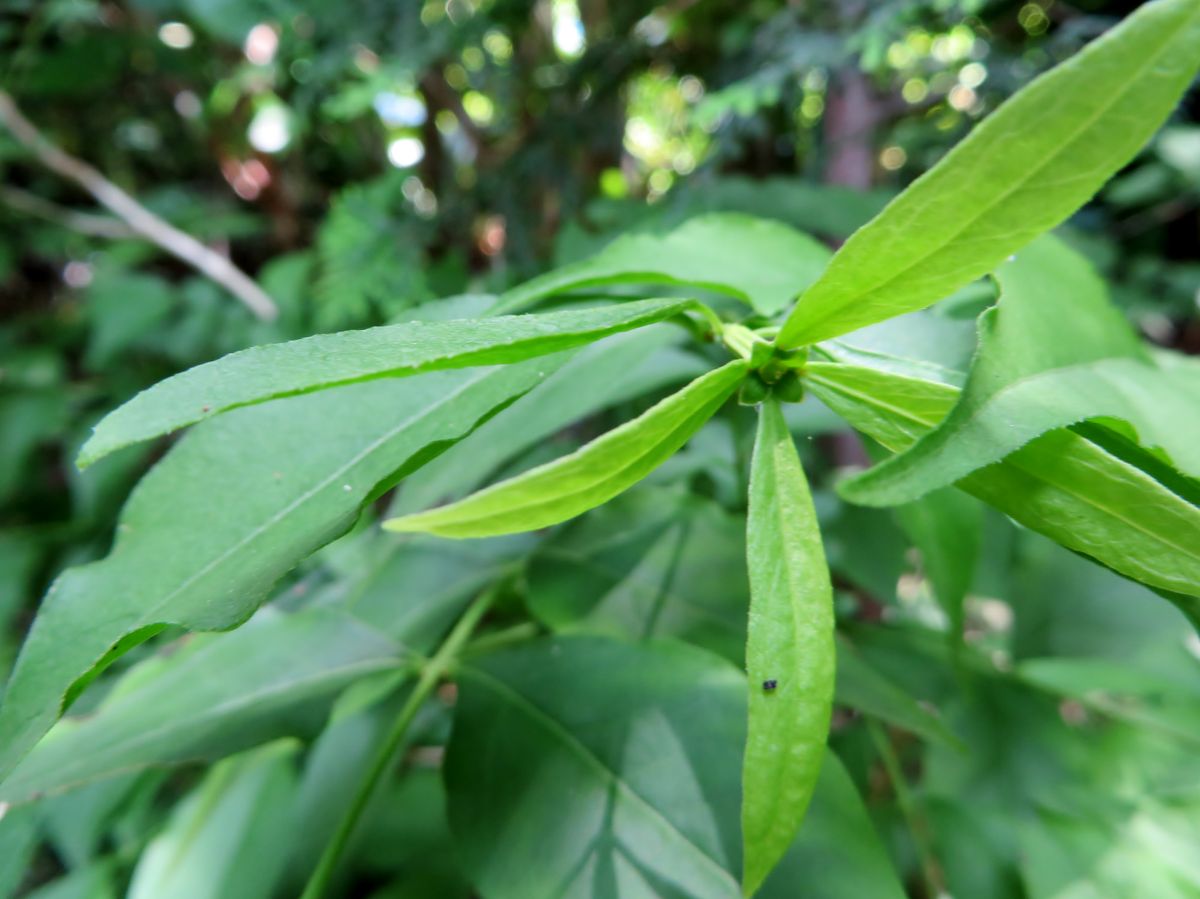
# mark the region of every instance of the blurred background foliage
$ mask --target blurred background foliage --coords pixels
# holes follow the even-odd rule
[[[780,220],[836,244],[1006,97],[1138,5],[1134,2],[965,0],[675,0],[665,3],[583,0],[0,0],[0,85],[52,144],[89,163],[159,216],[229,257],[273,298],[279,315],[262,322],[226,291],[133,233],[4,130],[0,139],[0,669],[7,670],[38,598],[58,570],[105,553],[119,505],[162,448],[123,452],[81,476],[71,462],[92,422],[133,393],[171,373],[244,346],[388,321],[438,297],[500,291],[557,264],[580,259],[627,231],[666,229],[702,211],[729,210]],[[978,695],[946,700],[961,736],[986,756],[900,746],[915,777],[924,770],[933,845],[893,840],[895,854],[923,896],[920,851],[935,853],[961,896],[1066,896],[1055,845],[1124,871],[1153,867],[1184,897],[1186,858],[1160,859],[1165,831],[1196,860],[1195,823],[1128,808],[1144,785],[1179,760],[1140,731],[1090,732],[1098,708],[1079,691],[1079,669],[1050,665],[1016,681],[978,683]],[[1065,231],[1109,278],[1114,297],[1150,342],[1200,352],[1200,93],[1193,92],[1173,122]],[[1145,592],[988,516],[967,625],[978,647],[1004,660],[1046,656],[1110,660],[1182,652],[1175,613],[1129,615],[1128,594]],[[913,519],[843,506],[827,489],[819,495],[830,554],[863,651],[915,696],[950,697],[955,675],[942,644],[897,643],[879,619],[926,623],[938,616],[910,549],[923,535]],[[152,801],[163,780],[157,773],[97,812],[91,844],[59,821],[45,841],[0,853],[0,891],[86,873],[98,857],[122,871],[156,828],[185,827],[188,810]],[[1101,783],[1119,769],[1129,790],[1082,804],[1054,803],[1016,832],[972,817],[956,799],[965,789],[1003,811],[1021,799],[1005,787],[1070,777]],[[708,558],[728,550],[722,479],[737,474],[710,433],[675,468],[706,473]],[[865,734],[846,733],[840,748],[886,833],[902,811],[878,769],[850,762],[871,755]],[[843,436],[807,418],[813,453],[828,472],[858,458]],[[294,790],[277,770],[260,783],[254,767],[278,765],[275,756],[236,761],[245,790]],[[342,548],[321,560],[327,578],[345,574],[360,557]],[[1025,739],[1055,743],[1049,762],[1011,743]],[[407,783],[404,803],[430,803],[422,782]],[[396,861],[368,845],[366,867]],[[554,597],[526,596],[534,615]],[[994,859],[974,870],[967,858]]]

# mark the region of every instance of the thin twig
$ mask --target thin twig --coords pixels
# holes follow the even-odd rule
[[[883,727],[872,718],[866,718],[866,725],[869,735],[877,750],[889,779],[899,808],[907,824],[911,838],[919,859],[923,877],[929,896],[933,899],[945,895],[944,876],[932,848],[926,822],[910,790],[890,740]]]
[[[228,259],[155,215],[89,165],[65,152],[46,139],[24,115],[7,92],[0,90],[0,121],[19,142],[31,151],[42,165],[59,175],[78,184],[127,224],[132,231],[183,261],[229,291],[262,320],[273,320],[277,315],[277,306],[268,294]]]
[[[17,211],[53,222],[85,236],[117,240],[135,238],[140,236],[123,222],[117,219],[62,207],[52,202],[20,188],[0,184],[0,202]]]

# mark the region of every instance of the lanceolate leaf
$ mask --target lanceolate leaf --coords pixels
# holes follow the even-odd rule
[[[791,845],[813,793],[824,754],[832,706],[835,674],[834,626],[831,585],[816,516],[804,472],[778,403],[769,399],[761,409],[751,469],[747,534],[747,559],[751,590],[746,664],[749,690],[749,724],[743,767],[743,890],[751,896]]]
[[[448,499],[457,499],[478,488],[504,464],[572,424],[604,408],[697,377],[709,368],[701,358],[675,346],[685,336],[682,330],[665,323],[604,339],[577,352],[568,363],[424,468],[420,477],[406,481],[390,511],[394,514],[418,511]]]
[[[317,733],[336,694],[360,677],[396,668],[402,663],[402,648],[392,640],[337,609],[317,608],[286,616],[268,608],[245,627],[233,633],[200,637],[165,658],[152,658],[130,673],[131,686],[118,685],[98,710],[81,719],[63,719],[0,785],[0,802],[20,803],[45,794],[68,790],[93,780],[156,765],[222,757],[279,737]]]
[[[123,446],[158,436],[237,407],[371,379],[407,376],[426,371],[511,363],[589,343],[607,335],[657,322],[682,312],[693,304],[680,300],[646,300],[596,308],[532,315],[446,321],[410,322],[342,333],[318,335],[287,343],[253,347],[175,375],[146,390],[102,420],[80,454],[79,463],[84,466]]]
[[[280,742],[223,762],[209,772],[200,785],[177,806],[167,827],[144,850],[133,873],[127,899],[253,899],[276,894],[294,821],[292,811],[296,798],[296,777],[291,758],[297,747]]]
[[[739,214],[715,213],[694,218],[666,234],[645,233],[622,236],[592,258],[557,269],[504,293],[499,308],[506,311],[524,308],[545,297],[583,287],[616,284],[678,284],[704,287],[743,299],[761,313],[769,315],[780,310],[817,277],[829,258],[829,251],[817,241],[781,223]]]
[[[847,641],[839,641],[836,656],[837,666],[835,700],[838,705],[844,705],[904,729],[926,740],[959,749],[963,749],[963,743],[946,725],[938,715],[928,709],[884,674],[874,668]]]
[[[1097,416],[1118,417],[1132,424],[1144,444],[1161,448],[1187,473],[1200,475],[1200,379],[1183,368],[1155,368],[1121,314],[1108,303],[1104,286],[1084,259],[1051,236],[1035,241],[996,272],[1001,289],[1000,303],[981,317],[979,351],[961,397],[946,419],[904,453],[894,456],[841,486],[842,494],[858,504],[881,505],[902,503],[957,480],[976,469],[996,461],[1046,431]]]
[[[712,500],[678,489],[642,484],[553,534],[539,546],[528,566],[526,603],[533,615],[555,632],[622,634],[631,640],[676,637],[720,654],[740,666],[744,661],[748,591],[744,570],[744,520]]]
[[[841,248],[822,277],[802,296],[778,336],[781,346],[793,347],[833,337],[865,325],[926,306],[985,273],[1040,234],[1064,220],[1089,199],[1105,181],[1129,161],[1167,117],[1200,66],[1200,0],[1157,0],[1145,4],[1118,26],[1014,96]]]
[[[1069,430],[1057,430],[1046,434],[1001,461],[959,480],[958,486],[1001,510],[1023,524],[1076,551],[1089,555],[1117,572],[1155,588],[1181,595],[1187,614],[1200,623],[1200,603],[1186,598],[1200,596],[1200,509],[1139,469]],[[814,393],[855,427],[896,453],[907,449],[948,414],[959,392],[952,387],[860,367],[817,362],[808,366],[808,381]]]
[[[5,775],[57,719],[66,698],[107,662],[168,623],[195,629],[226,629],[245,621],[278,578],[306,556],[351,528],[363,504],[444,442],[458,439],[497,408],[538,383],[564,360],[553,356],[502,368],[428,374],[414,379],[377,381],[241,409],[208,422],[175,447],[143,480],[124,509],[113,549],[105,560],[64,572],[50,589],[21,652],[0,711],[0,779]]]
[[[567,520],[609,500],[638,481],[676,452],[722,405],[745,375],[747,364],[736,360],[703,376],[633,420],[600,437],[574,453],[500,483],[447,506],[385,521],[384,528],[402,532],[425,532],[453,538],[483,537],[539,529]]]

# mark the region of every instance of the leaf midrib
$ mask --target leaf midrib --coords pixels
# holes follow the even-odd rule
[[[546,506],[574,498],[598,489],[616,480],[664,444],[670,442],[679,432],[687,429],[696,418],[703,417],[695,431],[713,414],[704,414],[709,405],[724,401],[733,386],[722,392],[717,392],[698,403],[694,411],[668,432],[626,460],[624,464],[593,481],[573,490],[557,493],[550,497],[535,498],[522,503],[514,503],[499,511],[485,513],[467,518],[454,520],[438,525],[435,516],[450,510],[452,505],[413,515],[414,519],[428,515],[432,522],[432,529],[461,529],[465,526],[478,528],[498,519],[502,521],[518,513],[536,511]],[[618,435],[618,429],[598,438],[596,442],[570,455],[530,470],[512,481],[499,483],[459,502],[484,502],[515,488],[517,479],[528,485],[553,467],[566,467],[571,460],[577,461],[590,449],[601,450],[596,445],[607,437],[627,436],[631,431]]]

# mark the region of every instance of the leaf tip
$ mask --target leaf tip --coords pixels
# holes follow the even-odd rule
[[[761,864],[753,864],[747,855],[747,862],[744,867],[741,886],[743,899],[749,899],[757,893],[770,870],[769,866],[765,871]]]
[[[400,516],[383,521],[380,526],[387,531],[399,533],[411,533],[434,532],[423,524],[424,513],[413,514]]]
[[[82,471],[86,469],[101,458],[107,453],[103,446],[97,446],[97,440],[94,433],[84,444],[79,451],[75,460],[75,464],[78,470]]]

